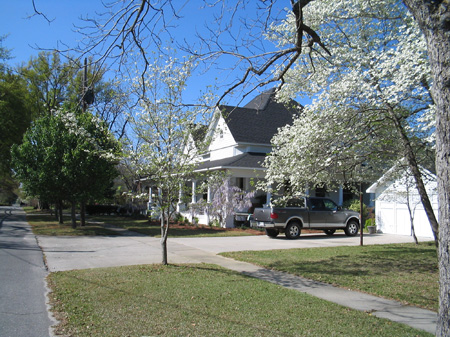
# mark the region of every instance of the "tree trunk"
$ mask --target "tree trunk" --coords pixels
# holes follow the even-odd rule
[[[77,227],[76,218],[76,211],[75,213],[76,208],[76,204],[77,203],[73,202],[71,204],[71,218],[72,228],[76,229],[75,228]]]
[[[163,214],[161,214],[161,238],[160,243],[161,241],[162,257],[162,264],[164,265],[168,265],[167,242],[167,237],[169,224],[169,220],[167,220],[167,225],[165,225],[164,218]]]
[[[440,223],[439,228],[439,245],[438,252],[440,280],[439,305],[439,310],[436,336],[450,336],[450,233],[450,104],[450,7],[447,1],[407,0],[403,0],[414,16],[426,38],[428,51],[433,79],[432,95],[436,106],[436,164],[438,184],[439,214]]]
[[[415,212],[411,207],[410,200],[410,196],[409,187],[407,187],[407,206],[409,214],[410,220],[411,229],[411,233],[413,237],[414,241],[416,245],[419,243],[417,237],[415,233],[414,222],[414,212]]]
[[[63,216],[63,203],[61,199],[59,202],[58,200],[58,210],[59,224],[63,224],[64,223]]]
[[[55,220],[59,220],[58,211],[58,202],[55,202],[54,207],[54,212]]]
[[[86,224],[85,217],[86,209],[86,205],[85,201],[82,201],[80,205],[80,224],[81,226],[85,226]]]

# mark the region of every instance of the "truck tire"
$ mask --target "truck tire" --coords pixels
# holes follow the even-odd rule
[[[358,233],[359,229],[359,225],[357,221],[355,220],[349,220],[344,230],[345,234],[348,236],[356,236]]]
[[[302,227],[300,223],[295,221],[296,222],[290,222],[287,226],[285,230],[285,234],[288,239],[295,239],[299,237],[300,237]]]
[[[270,237],[271,238],[276,238],[278,236],[279,232],[279,230],[277,229],[265,229],[265,231],[266,235]]]
[[[336,231],[335,229],[327,229],[323,231],[325,232],[324,233],[328,236],[332,236]]]

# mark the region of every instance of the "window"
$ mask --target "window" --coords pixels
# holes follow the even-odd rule
[[[324,205],[326,210],[333,211],[337,211],[337,207],[338,208],[336,204],[331,200],[326,199],[324,200],[323,201]]]
[[[236,178],[236,186],[242,190],[244,190],[244,178]]]
[[[326,195],[326,186],[324,185],[316,185],[315,190],[315,196],[318,197],[325,197]]]
[[[304,198],[291,198],[293,199],[289,199],[286,205],[286,207],[305,207],[305,205]]]

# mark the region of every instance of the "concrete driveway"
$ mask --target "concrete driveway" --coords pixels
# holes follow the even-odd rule
[[[97,237],[58,237],[38,236],[38,241],[45,255],[49,271],[56,271],[128,265],[160,263],[162,259],[159,239],[140,235],[136,233],[129,233],[125,236]],[[251,250],[264,250],[321,247],[360,245],[360,237],[348,237],[343,234],[336,234],[330,237],[323,234],[304,234],[297,240],[287,240],[282,236],[274,239],[264,236],[224,237],[206,238],[168,238],[168,257],[169,263],[195,263],[206,262],[214,263],[217,254],[223,252]],[[412,238],[408,236],[381,234],[364,236],[364,245],[412,242]],[[420,241],[430,240],[422,238]]]

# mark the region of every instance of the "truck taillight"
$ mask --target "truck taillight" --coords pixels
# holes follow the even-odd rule
[[[272,219],[277,219],[278,218],[278,214],[276,213],[271,212],[270,217]]]

